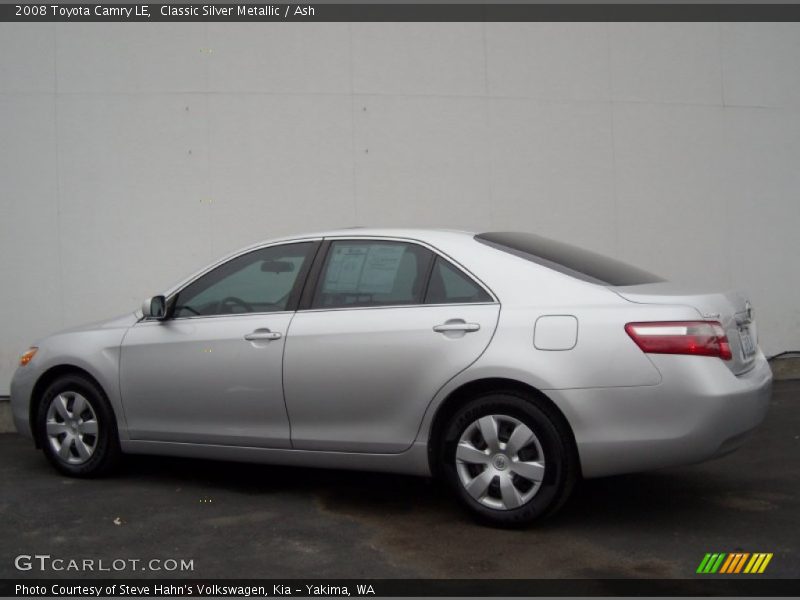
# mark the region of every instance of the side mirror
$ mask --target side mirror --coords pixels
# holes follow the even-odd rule
[[[145,318],[158,320],[162,320],[166,319],[166,298],[162,295],[158,295],[147,299],[143,302],[142,311]]]

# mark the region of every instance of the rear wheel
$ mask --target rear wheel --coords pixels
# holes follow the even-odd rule
[[[536,399],[513,392],[493,392],[478,397],[461,407],[446,426],[439,455],[444,476],[463,504],[477,517],[488,524],[509,527],[526,525],[557,510],[568,498],[578,474],[578,463],[569,434],[561,420],[550,408]]]
[[[109,402],[97,385],[85,377],[77,375],[66,375],[53,382],[42,395],[37,414],[37,430],[46,458],[63,474],[78,477],[90,477],[103,475],[111,470],[118,462],[121,454],[115,418]]]

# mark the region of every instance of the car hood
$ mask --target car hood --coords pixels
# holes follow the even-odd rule
[[[60,335],[85,331],[91,331],[96,330],[121,328],[126,329],[137,322],[138,318],[135,312],[131,312],[124,315],[118,316],[112,318],[76,326],[59,331],[52,335]]]

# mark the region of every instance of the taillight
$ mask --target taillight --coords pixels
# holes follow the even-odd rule
[[[642,351],[647,353],[668,354],[682,354],[719,357],[724,360],[730,360],[732,356],[729,343],[723,328],[719,322],[713,321],[681,321],[679,322],[645,322],[629,323],[625,326],[625,330]]]

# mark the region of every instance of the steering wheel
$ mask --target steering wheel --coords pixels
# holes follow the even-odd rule
[[[232,307],[233,305],[237,305],[245,309],[243,312],[255,312],[253,307],[249,304],[243,300],[237,297],[233,296],[228,296],[222,300],[220,304],[220,308]],[[231,309],[231,314],[236,314],[232,311]]]

